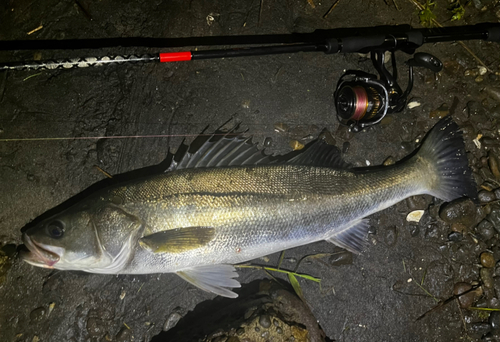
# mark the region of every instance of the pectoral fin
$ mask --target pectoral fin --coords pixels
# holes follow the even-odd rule
[[[369,219],[361,219],[353,222],[349,225],[345,227],[341,230],[336,232],[325,240],[338,246],[348,250],[356,254],[360,254],[368,244],[367,240],[367,236],[369,227]]]
[[[160,253],[164,252],[173,253],[178,253],[202,247],[212,240],[215,234],[215,229],[210,227],[186,227],[163,231],[142,237],[139,242],[142,246],[149,249],[154,253]]]
[[[186,269],[176,272],[180,277],[199,288],[206,291],[211,292],[224,297],[235,298],[239,296],[227,288],[237,288],[241,287],[240,283],[235,279],[238,275],[234,267],[230,265],[206,265]]]

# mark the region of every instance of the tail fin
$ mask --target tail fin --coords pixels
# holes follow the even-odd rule
[[[445,201],[450,201],[465,196],[477,201],[477,188],[472,176],[469,166],[462,134],[457,124],[453,121],[451,117],[447,116],[439,121],[426,136],[422,145],[415,157],[421,158],[429,164],[434,170],[437,177],[429,191],[430,194]]]

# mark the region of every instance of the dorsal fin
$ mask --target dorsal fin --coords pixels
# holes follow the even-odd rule
[[[244,137],[242,132],[235,132],[236,126],[227,132],[223,132],[219,130],[212,134],[198,137],[191,145],[175,156],[170,166],[166,171],[172,171],[181,169],[192,168],[257,165],[273,163],[297,165],[304,165],[342,169],[348,169],[350,166],[342,160],[340,151],[336,146],[328,144],[322,139],[318,139],[310,143],[302,150],[278,157],[265,154],[263,150],[259,149],[256,143],[253,143],[251,137]]]
[[[308,144],[299,154],[284,162],[287,164],[316,166],[321,167],[328,167],[342,169],[347,169],[351,166],[342,160],[341,156],[341,152],[336,146],[328,144],[327,142],[322,139],[318,139]]]
[[[271,162],[273,157],[265,154],[263,150],[258,149],[257,144],[252,142],[251,138],[244,137],[242,133],[234,133],[234,129],[224,133],[219,131],[205,138],[197,149],[192,148],[193,143],[178,162],[174,160],[170,166],[166,171],[170,171],[188,168],[217,167],[265,164]]]

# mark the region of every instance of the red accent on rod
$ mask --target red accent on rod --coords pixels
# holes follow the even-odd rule
[[[192,55],[190,51],[185,51],[183,52],[160,53],[159,55],[160,59],[160,62],[171,62],[184,61],[188,61],[192,59]]]

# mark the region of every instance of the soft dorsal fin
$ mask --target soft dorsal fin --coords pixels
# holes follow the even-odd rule
[[[228,289],[241,287],[240,283],[236,280],[232,278],[238,277],[238,274],[233,266],[222,264],[210,265],[200,266],[184,269],[177,272],[180,277],[201,289],[224,297],[235,298],[239,295]]]
[[[322,139],[317,139],[309,144],[308,146],[297,155],[284,162],[287,164],[302,165],[308,165],[322,167],[329,167],[341,169],[349,169],[349,164],[345,163],[341,157],[341,151],[336,146],[328,144]]]

